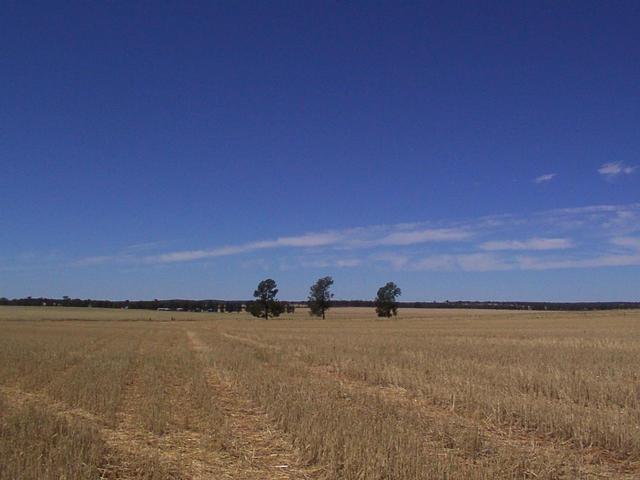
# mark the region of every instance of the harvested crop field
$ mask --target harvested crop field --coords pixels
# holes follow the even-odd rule
[[[377,320],[372,309],[343,308],[330,310],[325,321],[310,318],[303,309],[275,320],[254,319],[245,314],[229,314],[89,309],[0,307],[0,478],[47,479],[537,479],[640,479],[640,311],[528,312],[478,310],[400,310],[398,319]]]

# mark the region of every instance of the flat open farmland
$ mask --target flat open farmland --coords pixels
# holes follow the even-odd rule
[[[635,479],[640,478],[640,311],[565,313],[456,310],[400,310],[398,319],[378,321],[372,309],[332,309],[325,321],[310,318],[304,310],[267,322],[243,314],[224,314],[83,309],[0,307],[0,478],[5,479],[269,479]]]

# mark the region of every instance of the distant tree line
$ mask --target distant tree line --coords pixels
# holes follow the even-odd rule
[[[532,310],[569,311],[631,309],[640,308],[640,302],[523,302],[458,301],[434,302],[397,302],[398,308],[434,308],[441,309],[445,308],[470,309]],[[376,306],[375,301],[363,300],[336,300],[331,303],[335,307],[368,307],[373,308]]]
[[[208,312],[231,313],[246,310],[250,313],[256,301],[192,300],[175,299],[163,300],[127,300],[119,301],[72,298],[66,296],[62,298],[32,297],[11,299],[0,297],[0,305],[29,306],[53,306],[142,309],[152,310],[165,309],[173,311]],[[523,302],[457,301],[434,302],[396,302],[396,308],[448,308],[489,309],[571,311],[629,309],[640,308],[640,302]],[[279,306],[274,308],[271,313],[294,313],[296,305],[307,304],[311,315],[315,312],[321,316],[329,307],[376,307],[376,300],[333,300],[327,290],[334,281],[329,277],[325,277],[320,284],[316,283],[312,288],[309,299],[305,302],[294,302],[278,301]]]
[[[202,312],[214,312],[225,313],[242,312],[249,301],[197,300],[170,299],[166,300],[138,300],[134,301],[128,300],[118,301],[71,298],[67,297],[59,298],[37,297],[30,297],[15,299],[10,299],[3,297],[0,300],[0,305],[29,306],[54,306],[77,307],[112,308],[139,309]],[[288,302],[283,302],[284,311],[292,314],[295,310],[295,306]]]

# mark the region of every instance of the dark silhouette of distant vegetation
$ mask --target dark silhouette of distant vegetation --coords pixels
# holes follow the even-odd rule
[[[3,297],[0,301],[0,305],[31,306],[53,306],[76,307],[115,308],[157,310],[178,311],[203,312],[235,313],[244,311],[247,304],[252,302],[236,300],[231,301],[217,300],[186,300],[180,299],[158,300],[142,300],[136,301],[124,300],[120,301],[85,299],[72,299],[68,297],[59,298],[39,297],[29,297],[11,300]],[[281,302],[286,312],[292,314],[295,310],[295,306],[287,302]]]
[[[376,312],[379,317],[389,317],[397,315],[398,304],[396,298],[401,294],[401,290],[394,282],[388,282],[385,286],[378,288],[377,295],[375,301]]]
[[[178,310],[194,312],[216,312],[225,313],[240,312],[253,302],[245,300],[186,300],[182,299],[126,300],[105,300],[70,298],[36,297],[13,298],[0,297],[0,306],[55,306],[78,307],[142,309],[152,310],[163,309],[174,311]],[[495,301],[452,301],[434,302],[398,302],[398,308],[444,308],[479,309],[495,309],[549,311],[576,311],[599,310],[632,309],[640,308],[640,302],[538,302],[516,301],[499,302]],[[375,308],[375,302],[371,300],[335,300],[331,299],[331,308],[350,307],[360,307]],[[293,313],[296,307],[307,303],[300,301],[289,302],[281,301],[285,313]]]
[[[408,308],[441,309],[445,308],[470,309],[494,309],[499,310],[570,311],[604,310],[627,309],[633,309],[640,308],[640,302],[538,302],[516,301],[447,301],[441,302],[433,301],[431,302],[398,302],[398,308]],[[375,308],[375,301],[369,300],[332,300],[332,307],[338,308],[343,307],[362,307]]]
[[[329,290],[331,286],[334,282],[332,278],[328,276],[318,280],[315,284],[311,286],[307,304],[309,308],[310,315],[318,316],[322,316],[322,319],[325,319],[325,313],[330,307],[330,302],[333,295]]]

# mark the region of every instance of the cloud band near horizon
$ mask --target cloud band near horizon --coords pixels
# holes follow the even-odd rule
[[[581,268],[605,266],[640,265],[640,203],[625,205],[601,205],[537,212],[528,216],[498,215],[462,221],[430,222],[362,227],[297,235],[204,249],[181,250],[144,254],[128,251],[117,254],[84,258],[75,263],[86,266],[117,263],[145,265],[187,262],[270,252],[264,260],[279,264],[277,268],[308,268],[319,267],[355,268],[369,265],[409,271],[424,270],[469,271],[538,270],[561,268]]]

